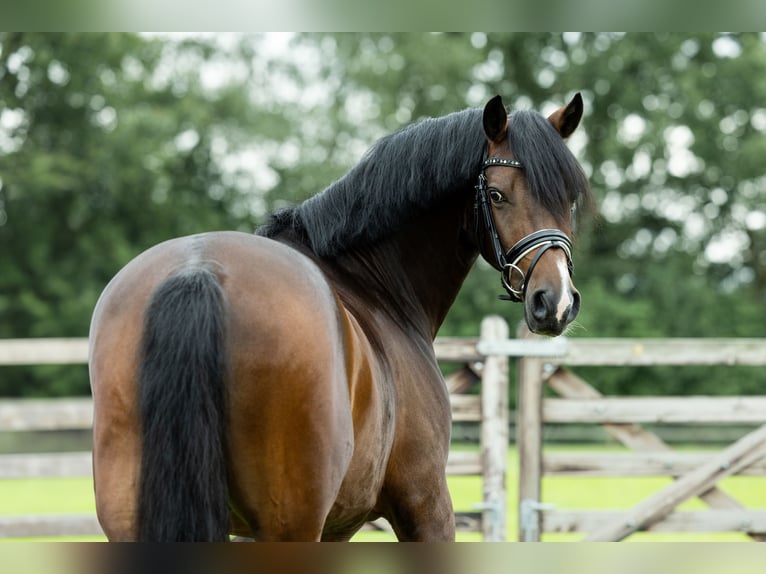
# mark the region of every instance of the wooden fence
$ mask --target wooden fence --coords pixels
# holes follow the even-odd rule
[[[504,356],[485,356],[476,349],[480,344],[508,339],[508,325],[498,317],[488,317],[482,321],[480,338],[438,338],[434,345],[439,361],[462,364],[448,379],[454,421],[471,421],[481,425],[480,452],[450,451],[447,472],[452,475],[480,475],[483,483],[483,500],[477,503],[473,511],[455,513],[459,532],[482,532],[484,540],[506,540],[506,506],[505,484],[508,446],[508,358]],[[14,431],[90,429],[92,422],[92,402],[90,398],[47,400],[0,400],[0,431]],[[86,477],[92,475],[91,452],[48,454],[0,454],[0,479],[55,477]],[[0,365],[79,364],[87,362],[87,339],[44,339],[40,340],[0,340]],[[0,537],[20,537],[97,535],[103,534],[95,515],[49,515],[45,516],[0,516]],[[387,530],[388,524],[378,521],[368,527]],[[480,382],[481,394],[464,394]]]
[[[519,507],[519,536],[521,541],[539,541],[543,532],[584,532],[588,541],[619,541],[639,530],[715,532],[740,531],[759,541],[766,538],[766,510],[750,510],[715,485],[721,479],[734,474],[766,475],[766,397],[604,397],[592,386],[565,368],[584,365],[616,366],[657,365],[766,365],[766,339],[563,339],[554,340],[528,340],[537,347],[518,361],[517,393],[517,440],[520,462]],[[577,511],[554,508],[541,499],[542,476],[672,476],[673,482],[629,510]],[[696,424],[701,423],[755,423],[761,425],[719,453],[711,455],[675,452],[657,435],[642,427],[642,423]],[[602,425],[607,432],[635,453],[545,453],[542,428],[545,423],[589,423]],[[517,355],[525,340],[516,340],[484,344],[483,353]],[[711,509],[702,511],[677,511],[676,506],[693,497],[701,498]],[[546,387],[557,393],[559,397],[548,397],[543,394]],[[521,328],[519,339],[531,336]]]
[[[459,531],[482,531],[485,540],[505,540],[506,506],[505,481],[509,426],[507,403],[508,357],[518,357],[517,438],[519,453],[519,538],[525,541],[538,541],[543,532],[587,532],[586,540],[620,540],[639,530],[668,531],[741,531],[758,540],[766,538],[766,510],[748,510],[715,484],[730,474],[766,475],[766,397],[606,397],[565,367],[587,366],[708,365],[766,365],[766,339],[540,339],[521,334],[518,339],[508,339],[508,326],[497,317],[483,320],[480,338],[438,338],[434,346],[440,360],[464,365],[449,377],[454,421],[475,421],[481,424],[481,452],[450,452],[448,474],[483,476],[483,500],[474,511],[456,514]],[[630,510],[589,511],[552,508],[541,499],[542,476],[672,476],[677,480]],[[92,407],[89,398],[52,401],[0,401],[0,430],[90,429]],[[656,422],[678,424],[748,423],[762,425],[714,456],[674,451],[661,438],[639,425]],[[591,423],[599,425],[634,453],[546,453],[543,442],[543,424]],[[0,478],[43,476],[89,476],[91,472],[90,452],[41,455],[5,455],[0,458]],[[87,355],[87,341],[80,339],[0,342],[0,364],[84,363]],[[95,516],[0,517],[0,537],[100,534]],[[704,511],[675,511],[677,505],[697,495],[712,509]],[[481,380],[481,395],[464,394]],[[557,397],[543,396],[545,387],[557,393]]]

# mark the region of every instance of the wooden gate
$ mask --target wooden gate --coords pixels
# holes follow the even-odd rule
[[[520,463],[519,508],[519,537],[521,541],[539,541],[542,532],[585,532],[587,541],[619,541],[639,530],[712,532],[733,531],[745,532],[758,541],[766,538],[766,511],[748,509],[715,485],[721,479],[734,474],[766,474],[766,396],[730,397],[604,397],[592,386],[564,366],[711,365],[766,365],[766,339],[579,339],[535,340],[536,346],[532,354],[518,361],[518,406],[517,435]],[[673,476],[675,481],[627,511],[577,511],[554,508],[543,501],[541,487],[543,475],[608,476]],[[659,437],[640,424],[657,423],[753,423],[761,425],[719,453],[711,456],[676,452]],[[635,453],[586,453],[546,454],[543,447],[543,427],[544,423],[592,423],[602,425],[606,432]],[[712,509],[703,511],[676,511],[678,505],[694,496],[701,499]],[[553,398],[543,398],[546,386],[559,396]],[[520,329],[519,338],[531,337],[525,329]],[[501,344],[487,351],[504,352]]]

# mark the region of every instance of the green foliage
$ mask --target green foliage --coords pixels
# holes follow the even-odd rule
[[[252,230],[272,209],[310,197],[345,172],[377,137],[416,120],[478,105],[498,92],[512,108],[554,109],[580,90],[586,103],[586,116],[569,144],[590,176],[599,215],[580,229],[575,248],[576,283],[583,297],[583,310],[570,336],[761,336],[766,285],[766,180],[762,169],[766,143],[766,44],[759,34],[612,34],[578,33],[311,34],[169,38],[128,34],[5,34],[0,35],[0,337],[84,336],[97,295],[115,272],[140,251],[168,237],[216,229]],[[760,378],[752,371],[615,369],[598,375],[603,392],[760,392]],[[523,318],[521,307],[498,301],[499,279],[496,271],[479,261],[442,328],[443,335],[476,335],[480,319],[491,312],[505,315],[513,328]],[[88,387],[80,368],[48,367],[44,369],[2,369],[0,395],[85,393]]]
[[[234,208],[241,199],[239,191],[222,181],[220,169],[211,150],[218,130],[235,121],[236,101],[230,94],[205,95],[193,74],[177,75],[162,69],[164,43],[121,34],[4,34],[0,46],[0,110],[10,129],[4,129],[0,157],[0,337],[86,336],[92,309],[101,290],[118,269],[146,247],[173,236],[224,228],[253,229],[250,214],[238,215]],[[82,394],[88,391],[84,368],[47,367],[29,370],[3,369],[0,394]]]

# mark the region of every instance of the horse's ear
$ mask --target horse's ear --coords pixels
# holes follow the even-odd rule
[[[499,144],[505,140],[507,136],[508,119],[507,112],[503,103],[501,96],[497,95],[488,101],[484,108],[483,117],[483,125],[486,136],[491,141]]]
[[[550,115],[548,119],[564,139],[568,138],[575,130],[579,124],[583,113],[583,101],[580,93],[578,92],[567,105],[557,110]]]

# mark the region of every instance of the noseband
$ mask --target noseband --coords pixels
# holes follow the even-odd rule
[[[495,157],[485,158],[478,180],[474,205],[476,234],[479,240],[479,245],[483,245],[482,231],[488,233],[493,247],[496,262],[492,265],[501,271],[501,282],[508,295],[500,295],[499,299],[522,303],[525,296],[527,285],[535,267],[544,253],[551,248],[561,248],[566,255],[570,278],[573,272],[573,264],[571,252],[572,244],[568,236],[558,229],[542,229],[525,236],[506,252],[503,251],[492,213],[485,169],[492,166],[502,166],[523,169],[523,164],[517,160]],[[538,251],[525,273],[519,267],[520,261],[537,249]],[[512,286],[512,277],[516,273],[522,279],[518,290]],[[479,224],[479,210],[483,216],[484,222],[483,230]]]

